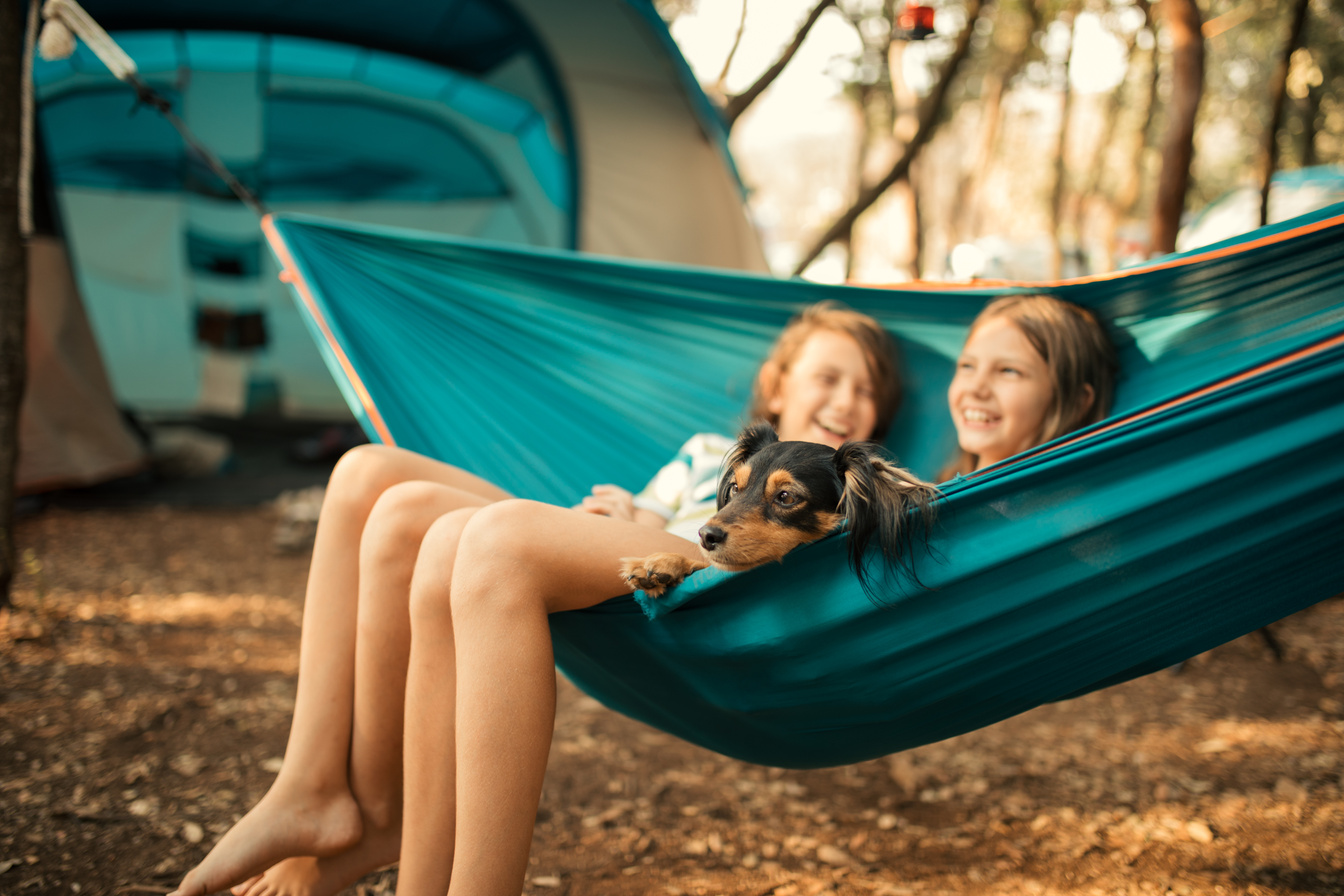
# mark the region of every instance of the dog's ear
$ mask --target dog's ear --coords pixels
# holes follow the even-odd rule
[[[778,442],[779,438],[773,426],[768,423],[758,422],[747,427],[740,433],[737,444],[730,456],[730,462],[734,465],[739,464],[768,445]]]
[[[717,494],[717,506],[720,510],[729,502],[729,486],[735,481],[734,475],[737,468],[749,458],[765,447],[779,441],[777,434],[769,423],[756,423],[745,428],[741,433],[736,444],[726,457],[723,463]]]
[[[865,557],[869,545],[875,537],[888,567],[904,568],[913,573],[909,554],[912,546],[912,523],[919,525],[925,536],[933,521],[934,503],[940,494],[935,486],[916,477],[887,458],[878,446],[865,442],[845,442],[836,452],[834,459],[836,470],[844,485],[839,510],[848,521],[850,564],[871,597]]]

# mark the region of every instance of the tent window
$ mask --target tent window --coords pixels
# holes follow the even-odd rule
[[[136,109],[134,97],[120,84],[94,87],[54,98],[41,106],[44,141],[58,185],[128,190],[158,191],[177,190],[181,188],[183,153],[181,137],[163,117],[148,109]],[[175,94],[156,85],[157,89],[177,105],[181,101]]]
[[[270,97],[266,104],[265,149],[260,175],[263,194],[273,201],[387,199],[413,201],[437,201],[474,198],[500,198],[508,193],[498,171],[471,142],[444,124],[396,109],[376,106],[356,98],[325,96],[317,97]]]
[[[259,310],[237,311],[201,305],[196,311],[196,336],[199,343],[223,350],[245,350],[265,347],[269,340],[264,312]]]
[[[262,247],[259,240],[234,241],[188,231],[186,235],[186,245],[188,261],[193,270],[219,276],[257,278],[261,269]]]

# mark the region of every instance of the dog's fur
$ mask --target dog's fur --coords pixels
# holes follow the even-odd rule
[[[875,444],[848,441],[835,450],[816,443],[798,441],[782,442],[768,423],[747,427],[726,460],[717,495],[718,512],[700,530],[702,563],[674,553],[659,553],[643,558],[622,558],[621,574],[630,586],[656,598],[694,571],[710,565],[736,572],[779,560],[794,547],[823,538],[844,520],[848,520],[850,563],[867,591],[872,594],[864,557],[869,544],[875,537],[889,566],[898,566],[907,560],[912,536],[906,518],[913,510],[927,527],[938,489],[890,462]]]

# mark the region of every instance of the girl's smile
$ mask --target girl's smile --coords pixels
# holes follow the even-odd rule
[[[866,356],[858,342],[846,334],[831,330],[817,330],[808,337],[787,369],[781,374],[774,396],[767,404],[770,412],[778,415],[777,432],[783,441],[810,441],[836,447],[848,440],[867,440],[872,434],[877,420],[877,408]]]
[[[996,316],[982,322],[970,335],[958,360],[956,372],[948,392],[949,404],[961,448],[977,457],[977,470],[1037,445],[1054,393],[1048,365],[1017,326],[1004,316]]]

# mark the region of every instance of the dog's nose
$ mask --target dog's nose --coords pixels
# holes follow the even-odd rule
[[[712,551],[726,540],[727,536],[726,531],[719,527],[714,525],[707,524],[699,529],[699,534],[702,547],[708,551]]]

